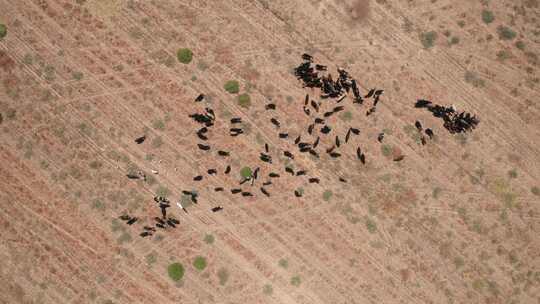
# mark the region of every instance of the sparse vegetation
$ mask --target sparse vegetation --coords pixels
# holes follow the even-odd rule
[[[452,45],[459,44],[460,40],[459,37],[455,36],[453,36],[449,41],[449,45]]]
[[[540,188],[536,186],[533,186],[531,189],[531,193],[537,196],[540,196]]]
[[[329,201],[331,198],[333,194],[331,190],[325,190],[323,193],[323,200],[325,201]]]
[[[251,101],[250,96],[246,93],[245,93],[238,96],[238,105],[244,108],[249,108],[251,105]]]
[[[502,25],[501,25],[497,28],[498,36],[499,34],[499,39],[504,40],[510,40],[514,39],[517,35],[515,31],[514,31],[509,27]]]
[[[434,31],[428,31],[430,32],[425,32],[420,34],[420,40],[422,44],[425,49],[428,49],[434,46],[435,42],[437,38],[437,33]]]
[[[508,174],[509,178],[517,178],[518,174],[516,169],[511,169],[513,170],[508,171]]]
[[[301,283],[301,277],[298,275],[296,275],[292,277],[290,282],[292,286],[298,287]]]
[[[217,274],[219,281],[220,285],[224,286],[227,282],[229,278],[229,273],[227,269],[225,268],[220,268],[217,273]]]
[[[0,24],[0,39],[3,39],[7,34],[7,26],[4,24]]]
[[[207,262],[205,258],[201,256],[197,256],[194,260],[193,265],[197,270],[201,271],[205,269],[207,265]]]
[[[288,261],[285,259],[280,259],[278,263],[279,266],[286,269],[287,267],[288,269]]]
[[[153,251],[144,257],[148,265],[151,265],[157,262],[157,253],[154,251]]]
[[[156,149],[161,147],[163,143],[163,141],[161,137],[160,136],[155,138],[152,141],[152,147]]]
[[[486,24],[489,24],[493,22],[495,18],[492,12],[488,10],[483,10],[481,14],[483,22]]]
[[[204,238],[204,242],[207,244],[213,244],[214,240],[215,240],[214,236],[210,234],[206,234]]]
[[[166,197],[170,194],[170,190],[167,187],[163,186],[160,185],[156,190],[156,196],[159,196]]]
[[[177,57],[178,61],[184,64],[189,64],[192,60],[193,54],[191,50],[187,48],[182,48],[177,51]]]
[[[382,146],[381,144],[381,151],[383,155],[383,156],[387,157],[391,156],[392,152],[392,150],[393,150],[391,146],[387,144],[383,144]]]
[[[180,263],[173,263],[169,265],[167,269],[169,277],[174,281],[179,281],[181,280],[183,276],[185,271],[183,265]]]
[[[366,226],[367,230],[371,233],[373,233],[377,232],[377,226],[375,222],[371,219],[370,218],[366,218]]]
[[[252,175],[252,170],[251,168],[246,166],[247,167],[244,167],[240,170],[240,174],[242,178],[246,179],[251,177]]]
[[[485,85],[485,81],[478,76],[475,72],[470,71],[466,71],[464,77],[466,82],[472,85],[477,88],[486,86]]]
[[[232,94],[235,94],[239,92],[239,82],[235,80],[230,80],[225,83],[224,88],[226,91]]]
[[[273,289],[272,285],[268,284],[265,284],[263,287],[263,292],[264,294],[270,296],[268,295],[272,295],[273,291]]]
[[[165,128],[165,122],[163,120],[159,119],[158,120],[154,120],[152,124],[152,127],[155,129],[160,130],[164,130]]]
[[[84,75],[82,72],[73,72],[72,75],[73,78],[78,81],[82,80]]]
[[[520,40],[515,43],[516,48],[518,48],[520,50],[524,50],[525,48],[525,43],[522,41]]]
[[[346,122],[348,122],[352,120],[353,119],[353,115],[352,112],[348,111],[343,112],[340,116],[340,119]]]

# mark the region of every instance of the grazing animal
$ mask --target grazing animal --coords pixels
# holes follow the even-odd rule
[[[206,151],[210,150],[211,147],[209,145],[199,144],[198,145],[199,149],[204,150],[202,151]]]
[[[263,153],[260,153],[260,160],[264,162],[270,163],[270,164],[272,163],[272,159],[271,156],[268,155]]]
[[[360,130],[356,128],[352,128],[351,126],[350,131],[355,135],[359,135],[360,131]]]
[[[415,108],[421,108],[430,106],[432,104],[431,101],[421,99],[417,100],[417,101],[415,105]]]
[[[422,127],[421,123],[417,120],[415,123],[415,128],[416,126],[417,130],[421,132],[423,128]]]
[[[393,159],[393,160],[397,162],[398,162],[404,159],[405,156],[404,155],[400,155],[396,157]]]
[[[222,187],[217,187],[213,190],[216,192],[220,192],[224,191],[224,188]]]
[[[216,207],[214,207],[210,210],[213,212],[217,212],[222,210],[224,209],[220,206]]]
[[[292,159],[294,159],[294,155],[290,152],[288,151],[284,151],[284,155],[289,158]]]
[[[339,98],[336,102],[336,103],[340,103],[341,102],[345,99],[346,95],[343,95],[343,96]]]
[[[332,111],[328,111],[330,112],[325,112],[323,116],[326,118],[327,118],[333,115],[335,113]]]
[[[154,217],[154,219],[155,219],[157,223],[161,224],[165,224],[165,223],[162,219],[158,217]]]
[[[232,166],[228,165],[225,170],[224,172],[225,174],[229,174],[231,171],[231,167]]]
[[[342,155],[340,153],[336,152],[332,152],[328,154],[333,158],[338,158]]]
[[[315,124],[312,124],[308,126],[308,133],[311,135],[313,131]]]
[[[160,228],[165,229],[165,228],[164,224],[158,223],[154,224],[157,225],[155,226]]]
[[[181,223],[177,220],[171,217],[170,216],[168,220],[176,224],[177,224]]]
[[[128,214],[124,214],[119,217],[119,218],[124,221],[127,221],[131,219],[131,216],[127,215]]]
[[[319,135],[313,145],[313,148],[316,148],[318,146],[320,139]]]
[[[309,152],[311,155],[317,158],[319,158],[319,156],[317,152],[315,150],[311,149],[310,148]]]
[[[215,169],[208,169],[207,172],[209,175],[213,175],[217,174],[217,170]]]
[[[203,134],[208,132],[208,128],[207,127],[203,127],[196,132],[199,133]]]
[[[309,109],[305,106],[303,108],[304,113],[308,116],[310,116],[311,113]]]
[[[295,174],[293,169],[289,167],[285,167],[285,171],[289,173],[294,176]]]
[[[316,111],[317,112],[319,111],[319,107],[317,103],[313,100],[312,99],[310,103],[311,105]]]
[[[245,191],[247,192],[242,192],[242,196],[244,197],[253,196],[251,192],[249,192]]]
[[[321,118],[316,117],[318,118],[315,118],[314,123],[317,124],[324,124],[325,120]]]
[[[350,129],[349,129],[346,134],[345,139],[345,143],[348,143],[349,139],[350,139],[351,131]]]
[[[335,145],[331,147],[327,149],[326,148],[326,153],[330,154],[331,153],[333,152],[336,147],[335,146]]]
[[[220,150],[219,152],[218,150],[218,155],[223,156],[229,156],[230,154],[229,152]]]
[[[422,136],[421,139],[421,143],[422,145],[426,145],[426,140],[424,136]]]
[[[280,124],[278,120],[274,118],[271,118],[270,120],[272,124],[274,124],[278,129],[280,126]]]
[[[195,102],[200,102],[204,99],[205,95],[203,94],[201,94],[197,96],[195,100]]]
[[[358,159],[363,163],[361,164],[365,164],[365,154],[361,152],[361,150],[359,146],[357,149],[357,155]]]
[[[371,107],[366,113],[366,116],[368,116],[373,113],[374,113],[376,109],[375,107]]]
[[[309,94],[306,94],[305,99],[304,105],[307,106],[309,101]]]
[[[317,64],[315,66],[316,70],[322,71],[326,71],[327,69],[327,67],[323,65]]]
[[[192,179],[195,181],[200,181],[204,178],[203,177],[202,175],[197,175],[199,176],[196,176]]]
[[[147,231],[145,231],[139,234],[141,235],[139,236],[144,237],[150,236],[153,234]]]
[[[319,178],[309,178],[308,181],[310,183],[318,183],[320,182]]]
[[[310,55],[306,53],[304,53],[303,55],[302,53],[302,58],[303,60],[311,62],[313,59],[314,58]]]
[[[135,223],[138,219],[137,217],[134,217],[130,219],[126,222],[126,224],[131,225]]]
[[[426,128],[425,131],[426,135],[428,135],[430,139],[433,139],[434,134],[432,130],[428,128]]]
[[[234,189],[231,189],[231,193],[233,194],[237,194],[241,192],[242,192],[242,190],[238,188]]]
[[[140,179],[140,176],[139,175],[131,174],[127,174],[126,176],[130,179]]]
[[[340,182],[346,183],[347,182],[344,178],[340,177],[339,176],[339,181],[342,181]]]
[[[375,89],[371,89],[368,93],[368,94],[363,97],[368,98],[369,98],[373,96],[375,92]]]
[[[335,143],[337,147],[340,147],[340,143],[341,145],[339,138],[339,136],[336,136],[335,139]]]
[[[264,187],[261,187],[260,190],[262,193],[268,197],[270,197],[270,195]]]
[[[137,144],[141,144],[145,141],[146,137],[144,134],[143,136],[136,138],[135,141]]]
[[[302,197],[302,193],[297,190],[294,191],[296,197]]]
[[[309,147],[303,147],[302,149],[301,147],[299,151],[302,153],[307,153],[313,148]]]
[[[252,178],[253,176],[253,180],[257,179],[258,177],[258,173],[260,170],[260,168],[258,167],[253,171]]]
[[[264,182],[263,185],[263,186],[267,186],[272,184],[272,182],[270,181],[266,181],[268,182]]]
[[[265,143],[265,152],[268,153],[269,153],[269,147],[267,143]]]
[[[341,111],[345,108],[342,106],[336,106],[335,108],[334,106],[333,112],[336,113]]]
[[[267,110],[274,110],[276,109],[276,105],[272,103],[268,104],[265,106],[266,111]]]
[[[279,133],[279,138],[282,139],[288,138],[288,133]]]
[[[326,134],[328,134],[331,130],[331,128],[327,125],[326,125],[322,128],[320,129],[321,133]]]
[[[380,133],[379,134],[377,139],[381,144],[384,138],[384,133],[382,132]]]
[[[300,141],[301,139],[301,135],[299,135],[295,140],[294,142],[296,146]]]
[[[154,227],[144,226],[143,229],[149,231],[155,231],[156,229]]]
[[[201,133],[196,133],[197,135],[200,139],[205,141],[208,140],[208,137]]]
[[[307,171],[306,173],[306,170],[301,170],[296,172],[296,176],[306,175]]]
[[[280,175],[276,173],[270,172],[268,176],[272,178],[279,178],[280,176]]]
[[[177,206],[182,209],[185,213],[188,213],[188,211],[182,206],[180,202],[177,202]]]
[[[236,118],[233,118],[230,120],[231,124],[237,124],[242,122],[242,119],[238,117],[234,117]]]
[[[167,219],[167,224],[172,227],[175,228],[176,226],[176,224],[169,219],[168,221]]]

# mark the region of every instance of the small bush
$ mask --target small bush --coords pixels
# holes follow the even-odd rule
[[[483,10],[481,14],[483,22],[486,24],[492,23],[494,20],[495,19],[493,13],[491,11],[487,10]]]
[[[243,167],[240,172],[241,177],[245,179],[250,178],[252,174],[252,171],[250,167]]]
[[[377,231],[377,227],[376,223],[372,220],[368,218],[366,220],[366,226],[367,230],[371,233],[375,233]]]
[[[189,64],[192,60],[193,54],[191,50],[187,48],[182,48],[177,51],[177,55],[178,61],[184,64]]]
[[[226,91],[232,94],[235,94],[239,92],[239,82],[235,80],[230,80],[225,83],[224,88]]]
[[[333,194],[332,191],[328,190],[326,190],[325,192],[324,190],[323,196],[323,200],[325,201],[329,201],[331,198]]]
[[[266,295],[272,295],[273,291],[273,289],[272,285],[268,284],[265,284],[263,287],[263,293]]]
[[[218,275],[220,285],[224,286],[228,280],[229,276],[229,274],[228,270],[224,268],[220,268],[217,273],[217,277]]]
[[[457,22],[457,25],[462,28],[465,26],[465,21],[461,20]]]
[[[383,156],[387,157],[391,156],[392,152],[392,148],[391,146],[387,144],[383,144],[381,147],[381,151],[383,155]]]
[[[524,50],[525,48],[525,43],[522,41],[520,40],[515,43],[516,48],[518,48],[520,50]]]
[[[207,265],[207,262],[205,258],[201,256],[197,256],[194,260],[193,265],[197,270],[201,271],[205,269]]]
[[[78,80],[83,80],[81,79],[85,76],[84,75],[82,72],[74,72],[73,71],[72,76],[74,79],[80,81]]]
[[[165,124],[163,120],[156,120],[154,121],[153,121],[152,125],[154,129],[160,130],[164,130],[165,128]]]
[[[238,96],[238,105],[244,108],[249,108],[251,104],[250,96],[247,94],[245,93]]]
[[[280,259],[278,263],[279,266],[286,269],[287,267],[288,269],[288,261],[285,259]]]
[[[301,284],[301,280],[300,276],[297,275],[292,277],[290,282],[291,284],[292,285],[297,287]]]
[[[206,234],[204,238],[205,243],[209,244],[213,244],[214,240],[215,240],[214,236],[210,234]]]
[[[428,49],[434,46],[435,42],[437,38],[437,33],[434,31],[428,31],[430,32],[425,32],[420,34],[420,39],[422,44],[425,49]]]
[[[516,169],[511,169],[513,170],[508,171],[508,174],[509,178],[517,178],[518,174]]]
[[[485,85],[485,81],[478,76],[475,72],[467,71],[465,72],[464,78],[466,82],[478,88],[479,87],[484,87]]]
[[[162,146],[163,142],[162,138],[161,137],[157,137],[153,139],[152,143],[152,147],[155,148],[160,148]]]
[[[497,28],[498,36],[499,34],[499,39],[504,40],[510,40],[514,39],[517,35],[515,31],[514,31],[510,28],[506,26],[501,25]]]
[[[167,269],[169,277],[174,281],[178,281],[182,279],[183,276],[185,271],[183,265],[179,263],[173,263],[169,265]]]
[[[4,38],[7,34],[7,28],[5,24],[0,24],[0,39]]]
[[[452,45],[459,44],[460,40],[459,37],[455,36],[454,36],[450,39],[449,44]]]
[[[340,119],[346,122],[348,122],[352,120],[353,119],[353,115],[352,112],[348,111],[343,112],[340,116]]]
[[[540,188],[536,186],[533,186],[531,189],[531,193],[537,196],[540,196]]]
[[[170,190],[166,187],[159,185],[156,191],[156,196],[159,196],[166,197],[170,194]]]

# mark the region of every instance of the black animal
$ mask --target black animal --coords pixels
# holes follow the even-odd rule
[[[213,175],[217,174],[217,170],[215,169],[208,169],[207,172],[209,175]]]
[[[279,178],[280,176],[280,175],[276,173],[270,172],[268,176],[272,178]]]
[[[426,145],[426,143],[427,143],[425,138],[423,135],[421,138],[421,143],[422,145]]]
[[[268,197],[270,197],[270,195],[264,187],[261,187],[260,190],[262,193]]]
[[[417,101],[415,105],[415,108],[420,108],[429,107],[432,103],[433,102],[426,100],[421,99],[417,100]]]
[[[172,227],[175,228],[176,226],[176,224],[169,219],[168,221],[167,219],[167,224]]]
[[[336,106],[335,108],[334,106],[333,112],[336,113],[341,111],[345,108],[342,106]]]
[[[205,141],[208,140],[208,137],[201,133],[196,133],[197,135],[200,139]]]
[[[434,134],[432,130],[428,128],[426,128],[425,131],[426,135],[428,135],[430,139],[433,139]]]
[[[309,94],[306,94],[305,99],[304,106],[307,106],[309,101]]]
[[[225,170],[224,172],[225,174],[229,174],[231,170],[231,166],[229,165],[228,165]]]
[[[168,220],[174,223],[174,224],[178,224],[181,223],[177,220],[171,217],[170,216]]]
[[[242,196],[244,197],[253,196],[251,192],[249,192],[245,191],[247,192],[242,192]]]
[[[126,176],[130,179],[140,179],[140,176],[139,175],[131,174],[127,174]]]
[[[326,71],[327,69],[327,67],[323,65],[317,64],[315,66],[316,70],[322,71]]]
[[[131,216],[127,215],[128,214],[124,214],[119,217],[119,218],[124,221],[127,221],[131,219]]]
[[[308,181],[310,183],[318,183],[321,181],[317,178],[309,178]]]
[[[363,97],[368,98],[369,98],[373,96],[375,92],[375,89],[371,89],[368,93],[368,94]]]
[[[294,159],[294,155],[288,151],[284,151],[284,155],[289,158],[292,159]]]
[[[253,180],[257,179],[258,177],[258,173],[260,170],[260,168],[258,167],[253,171],[252,178],[253,176]]]
[[[345,143],[349,143],[348,142],[350,138],[351,133],[351,129],[349,129],[346,134],[345,139]]]
[[[368,116],[373,113],[374,113],[376,109],[375,107],[371,107],[366,113],[366,116]]]
[[[288,133],[279,133],[279,138],[282,139],[288,138]]]
[[[311,135],[313,131],[315,124],[312,124],[308,126],[308,133]]]
[[[220,206],[216,207],[214,207],[210,210],[213,212],[217,212],[222,210],[224,209]]]
[[[316,148],[318,146],[320,139],[320,137],[318,136],[313,145],[313,148]]]
[[[329,112],[326,112],[322,115],[326,118],[327,118],[333,115],[335,113],[332,111],[327,111]]]
[[[395,157],[393,160],[397,162],[398,162],[404,159],[405,156],[404,155],[400,155],[400,156]]]
[[[264,182],[263,185],[263,186],[267,186],[272,184],[272,182],[270,181],[266,181],[268,182]]]
[[[270,163],[270,164],[272,163],[272,159],[271,156],[263,153],[260,153],[260,160],[264,162]]]
[[[335,139],[335,143],[337,147],[340,147],[340,143],[341,145],[339,138],[339,136],[336,136]]]
[[[361,164],[365,164],[365,154],[361,152],[361,150],[359,146],[357,149],[357,155],[358,159],[363,163]]]
[[[356,128],[352,128],[351,126],[350,130],[354,135],[358,135],[360,134],[360,130]]]
[[[144,237],[150,236],[153,234],[147,231],[145,231],[139,234],[141,235],[139,236]]]
[[[272,124],[274,124],[278,129],[280,126],[280,124],[278,120],[274,118],[271,118],[270,120]]]
[[[265,106],[266,111],[267,110],[274,110],[276,109],[276,105],[272,103],[268,104]]]
[[[336,147],[335,146],[335,145],[331,147],[327,149],[326,148],[326,153],[330,154],[331,153],[333,152]]]
[[[300,141],[301,139],[301,135],[299,135],[295,140],[294,142],[296,146]]]
[[[342,181],[340,182],[346,183],[347,182],[344,178],[340,177],[339,176],[339,181]]]
[[[311,105],[316,111],[317,112],[319,111],[319,107],[317,103],[313,100],[310,101]]]
[[[154,224],[157,225],[155,226],[160,228],[165,229],[165,228],[164,224],[158,223]]]
[[[423,128],[422,127],[421,123],[418,121],[415,122],[415,128],[416,126],[417,130],[421,132]]]
[[[382,133],[379,133],[377,140],[382,143],[384,137],[384,133],[380,132]]]
[[[313,58],[312,56],[306,53],[302,54],[302,59],[306,61],[312,62]]]
[[[126,224],[131,225],[135,223],[138,219],[137,217],[134,217],[130,219],[126,222]]]
[[[218,155],[223,156],[229,156],[230,154],[229,152],[220,150],[218,151]]]
[[[267,143],[266,142],[264,148],[265,146],[265,152],[268,153],[269,153],[269,147]]]
[[[294,176],[295,174],[293,169],[289,167],[285,167],[285,171],[289,173]]]
[[[300,191],[296,190],[294,192],[296,197],[302,197],[302,193]]]
[[[200,94],[197,98],[196,96],[195,102],[200,102],[204,99],[205,95],[204,94]]]
[[[317,152],[315,150],[311,149],[310,148],[309,152],[311,155],[317,158],[319,158],[319,156]]]
[[[238,117],[234,117],[236,118],[233,118],[230,120],[231,124],[237,124],[242,122],[242,119]]]
[[[237,194],[243,191],[240,189],[231,189],[231,193],[233,194]]]
[[[333,158],[338,158],[342,155],[340,153],[336,152],[332,152],[328,154]]]
[[[220,192],[224,191],[224,188],[222,187],[217,187],[213,190],[216,192]]]
[[[325,120],[324,122],[324,119],[319,118],[315,118],[314,123],[317,124],[324,124]]]
[[[203,177],[202,175],[197,175],[199,176],[196,176],[192,179],[195,181],[200,181],[204,178]]]
[[[311,113],[309,109],[305,106],[303,108],[304,113],[308,116],[310,116]]]
[[[204,150],[202,151],[207,151],[211,149],[212,148],[208,145],[200,144],[198,144],[199,149]]]
[[[331,128],[327,125],[326,125],[322,128],[320,129],[321,133],[326,134],[328,134],[331,130]]]
[[[307,171],[306,173],[306,170],[301,170],[296,172],[296,176],[306,175]]]
[[[164,225],[165,223],[161,218],[157,217],[154,218],[158,224],[160,224]]]
[[[146,137],[144,134],[143,136],[136,138],[135,141],[137,144],[141,144],[145,141]]]

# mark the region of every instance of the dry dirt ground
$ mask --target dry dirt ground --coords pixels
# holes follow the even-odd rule
[[[209,0],[187,1],[159,0],[1,0],[0,23],[7,24],[8,34],[0,42],[0,227],[0,303],[289,303],[540,303],[540,120],[539,91],[540,1],[402,0],[355,1],[305,0]],[[365,150],[368,165],[362,166],[354,157],[355,146],[347,145],[340,160],[299,155],[291,164],[321,178],[319,186],[284,174],[269,189],[273,197],[267,198],[254,189],[253,199],[212,192],[215,186],[234,187],[241,166],[261,166],[258,157],[265,141],[276,151],[291,146],[278,138],[263,105],[270,99],[279,106],[275,114],[292,136],[305,129],[307,120],[300,106],[309,90],[303,88],[290,71],[307,51],[335,73],[335,66],[345,67],[364,90],[374,87],[385,89],[376,113],[368,117],[347,100],[348,113],[331,119],[338,131],[353,123],[362,133],[353,140]],[[160,214],[151,198],[158,192],[176,202],[183,189],[198,189],[200,204],[189,206],[189,215],[174,207],[170,210],[181,222],[180,226],[144,239],[138,236],[143,224]],[[481,121],[475,132],[451,136],[429,112],[412,108],[419,97],[477,114]],[[192,101],[201,92],[209,96],[205,104],[215,109],[219,121],[209,135],[211,146],[232,151],[229,160],[196,149],[195,123],[186,116],[205,107]],[[236,95],[225,92],[223,84],[236,78],[253,101],[249,110],[236,105]],[[417,119],[435,131],[436,139],[420,146],[413,124]],[[229,117],[242,116],[247,134],[232,139],[226,135]],[[231,162],[234,175],[220,175],[195,183],[191,178],[211,167],[221,170]],[[177,283],[168,278],[167,266],[175,261],[184,264],[185,276]],[[176,60],[176,51],[183,46],[193,49],[193,61],[185,66]],[[139,169],[152,176],[147,182],[128,180],[124,174]],[[142,219],[129,227],[116,218],[125,211]],[[208,265],[202,272],[192,266],[195,256],[205,256]],[[135,145],[133,139],[145,133],[149,137],[143,145]],[[392,162],[392,152],[405,154],[403,162]],[[375,138],[382,129],[387,133],[382,145]],[[301,199],[291,193],[300,186],[305,192]],[[283,157],[274,156],[276,167],[286,163]],[[209,212],[216,204],[225,207],[221,213]],[[338,175],[349,179],[347,184],[337,182]]]

